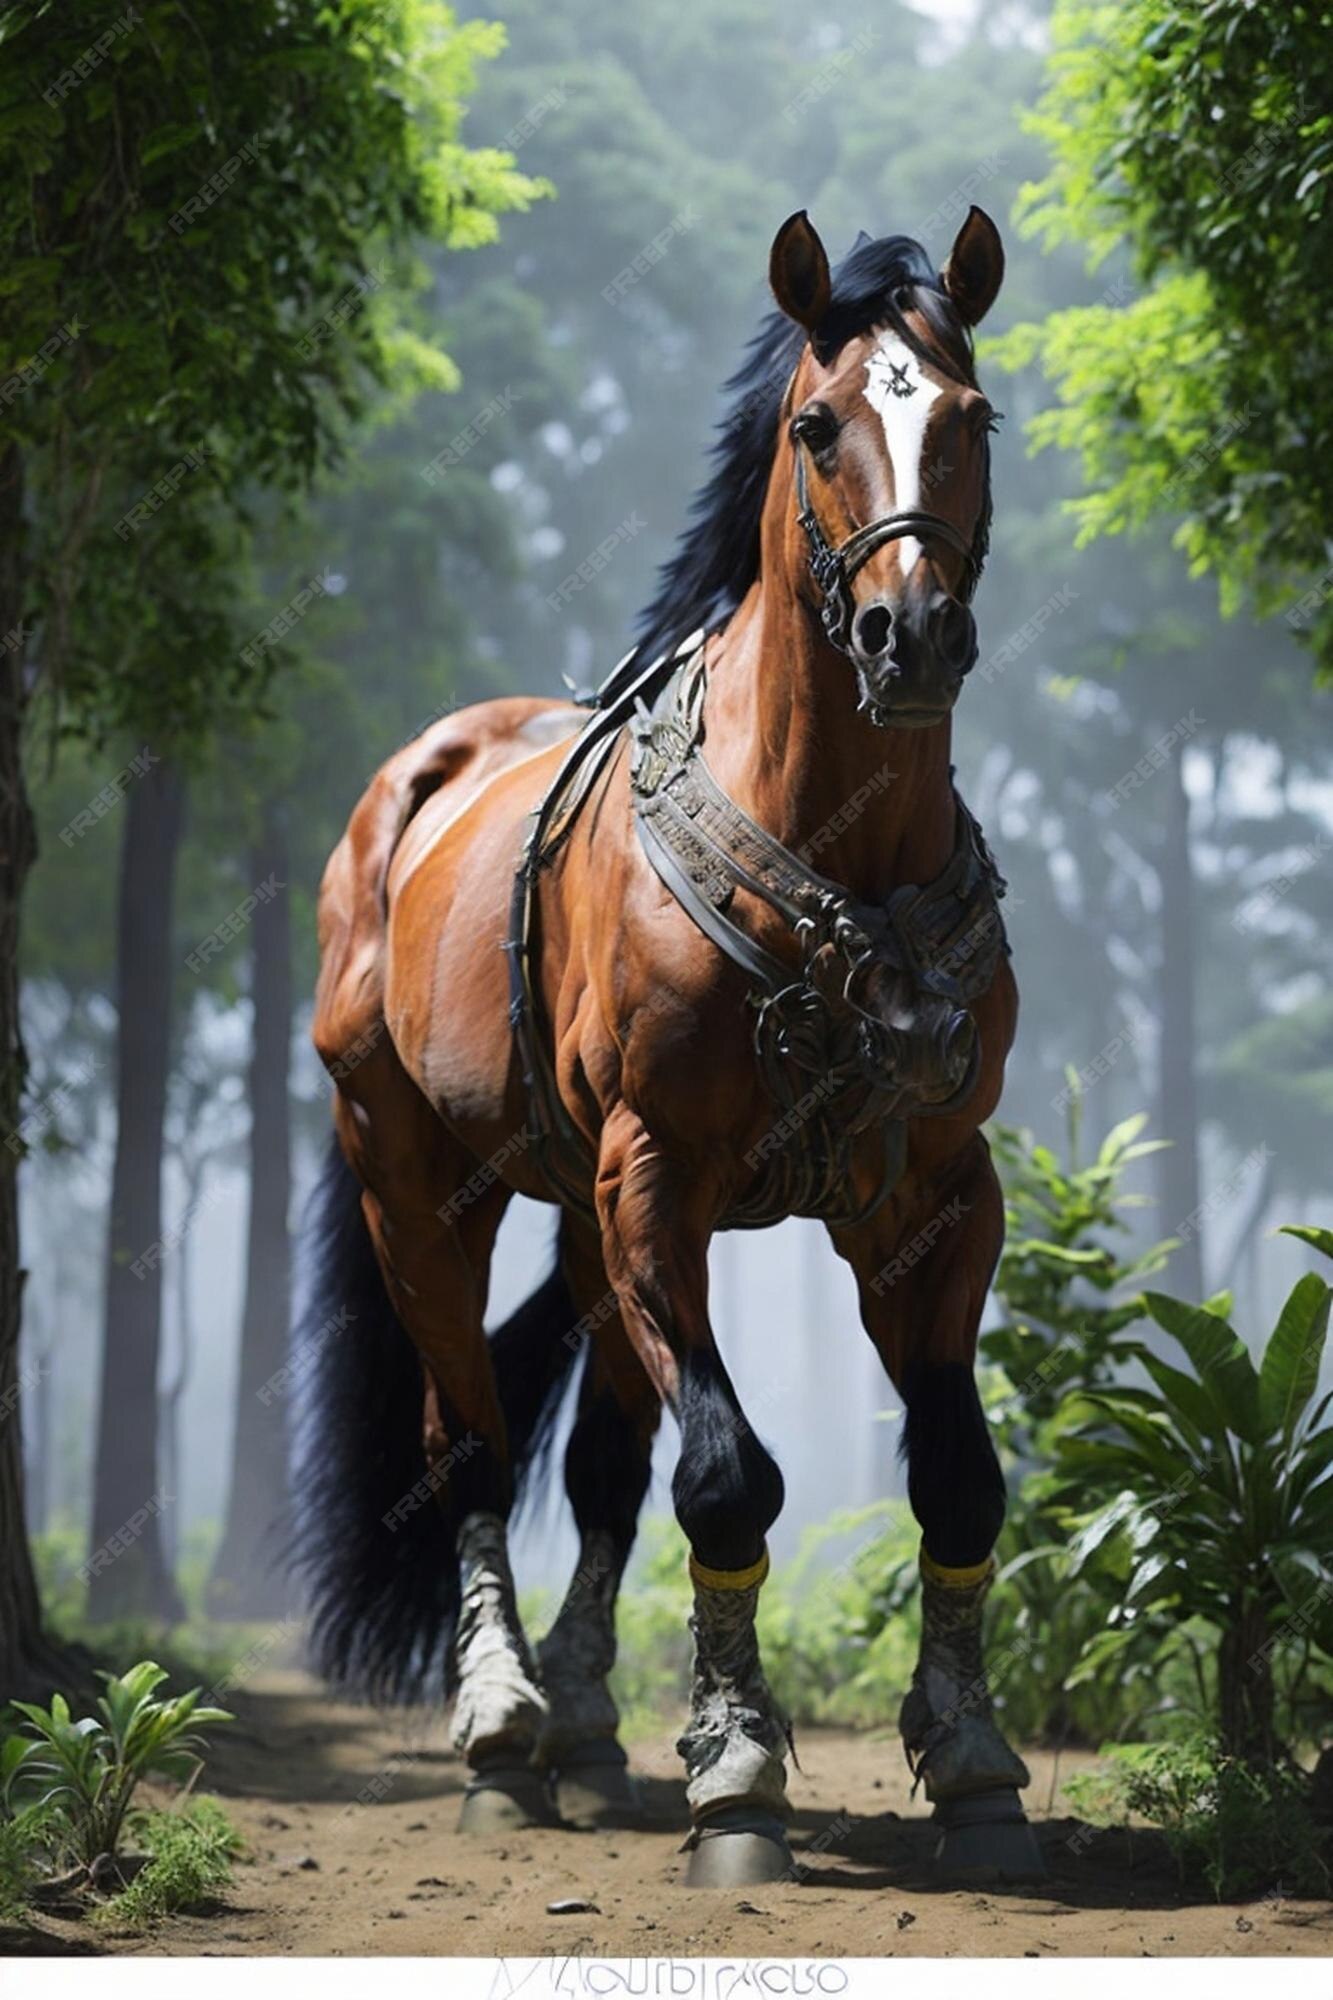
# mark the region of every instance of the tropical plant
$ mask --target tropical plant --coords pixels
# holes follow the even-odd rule
[[[1093,1636],[1105,1629],[1106,1605],[1096,1590],[1069,1590],[1066,1536],[1045,1506],[1039,1467],[1047,1466],[1070,1390],[1108,1386],[1132,1352],[1123,1331],[1143,1314],[1135,1282],[1161,1268],[1172,1245],[1164,1241],[1133,1257],[1123,1254],[1124,1214],[1146,1198],[1126,1191],[1123,1178],[1134,1161],[1159,1151],[1163,1142],[1140,1139],[1147,1114],[1136,1114],[1113,1127],[1089,1164],[1081,1166],[1082,1090],[1072,1073],[1067,1081],[1067,1154],[1063,1160],[1029,1133],[1001,1125],[991,1129],[991,1142],[1005,1191],[1007,1238],[993,1289],[1006,1314],[1002,1325],[981,1336],[984,1401],[1002,1456],[1011,1467],[1025,1467],[999,1546],[1000,1569],[992,1618],[992,1651],[1019,1649],[1023,1672],[1006,1677],[1007,1722],[1025,1739],[1058,1743],[1099,1740],[1138,1719],[1119,1676],[1085,1676],[1076,1691],[1069,1681]]]
[[[979,1346],[984,1359],[1004,1370],[1009,1393],[993,1403],[988,1413],[1003,1445],[1019,1459],[1036,1455],[1037,1435],[1071,1387],[1105,1386],[1128,1352],[1118,1337],[1143,1313],[1137,1293],[1124,1298],[1125,1287],[1161,1268],[1173,1244],[1169,1239],[1128,1260],[1115,1239],[1128,1233],[1122,1212],[1142,1205],[1147,1197],[1124,1191],[1124,1171],[1137,1159],[1159,1152],[1168,1141],[1140,1139],[1148,1114],[1138,1113],[1112,1128],[1087,1166],[1079,1166],[1082,1096],[1074,1075],[1069,1078],[1067,1161],[1026,1132],[1002,1125],[991,1127],[990,1138],[1005,1194],[1006,1240],[993,1290],[1006,1312],[1002,1326],[982,1335]]]
[[[1192,1373],[1172,1365],[1143,1342],[1134,1352],[1151,1385],[1087,1390],[1075,1397],[1070,1426],[1056,1441],[1056,1467],[1044,1490],[1074,1532],[1067,1565],[1070,1579],[1108,1579],[1114,1600],[1105,1629],[1089,1641],[1081,1669],[1105,1670],[1150,1645],[1159,1659],[1192,1644],[1189,1621],[1204,1620],[1217,1634],[1215,1724],[1224,1754],[1251,1764],[1271,1764],[1280,1753],[1274,1718],[1274,1657],[1296,1646],[1333,1654],[1333,1434],[1323,1421],[1333,1394],[1313,1407],[1333,1294],[1321,1275],[1308,1272],[1293,1287],[1256,1368],[1218,1299],[1202,1309],[1151,1291],[1145,1301],[1153,1320],[1186,1352]],[[1333,1231],[1300,1227],[1286,1230],[1333,1257]]]
[[[54,1693],[49,1708],[21,1701],[11,1704],[27,1726],[0,1742],[0,1805],[7,1814],[38,1806],[50,1816],[43,1822],[43,1840],[69,1863],[87,1871],[90,1880],[99,1861],[116,1860],[127,1819],[140,1785],[147,1779],[165,1779],[188,1789],[202,1767],[205,1739],[197,1733],[200,1725],[231,1721],[226,1710],[201,1705],[199,1688],[174,1698],[156,1696],[167,1675],[155,1662],[143,1661],[121,1676],[102,1674],[107,1689],[97,1702],[98,1714],[74,1720],[66,1696]]]

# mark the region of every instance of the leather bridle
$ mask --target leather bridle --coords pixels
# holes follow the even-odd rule
[[[943,542],[962,557],[966,567],[959,597],[964,604],[970,604],[982,571],[974,546],[952,523],[932,512],[918,509],[892,512],[859,529],[835,547],[827,539],[810,500],[806,464],[807,444],[798,436],[794,437],[797,518],[809,541],[811,573],[822,594],[821,619],[828,638],[841,651],[848,652],[855,607],[850,584],[875,551],[894,540],[906,538]]]

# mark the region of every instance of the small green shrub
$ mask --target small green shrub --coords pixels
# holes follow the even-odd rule
[[[1133,1259],[1124,1253],[1125,1213],[1145,1199],[1124,1189],[1130,1165],[1160,1149],[1161,1142],[1141,1139],[1147,1117],[1139,1113],[1111,1129],[1088,1164],[1081,1164],[1082,1099],[1071,1072],[1067,1144],[1063,1159],[1024,1131],[997,1124],[989,1136],[1006,1197],[1006,1242],[993,1288],[1005,1319],[980,1339],[979,1388],[1011,1488],[1008,1518],[997,1552],[1001,1566],[991,1608],[988,1654],[1022,1662],[1003,1679],[1005,1725],[1023,1741],[1092,1744],[1135,1727],[1162,1694],[1160,1666],[1129,1684],[1122,1661],[1104,1671],[1079,1669],[1106,1625],[1111,1603],[1095,1578],[1070,1588],[1069,1530],[1048,1505],[1047,1469],[1067,1420],[1070,1391],[1109,1388],[1134,1351],[1125,1331],[1143,1315],[1140,1281],[1163,1265],[1173,1243],[1162,1241]],[[1169,1698],[1189,1685],[1178,1673]]]
[[[43,1864],[51,1852],[54,1832],[54,1815],[50,1808],[32,1804],[12,1814],[0,1813],[0,1928],[22,1923],[34,1888],[44,1872]]]
[[[1162,1267],[1175,1242],[1166,1239],[1132,1260],[1121,1253],[1127,1228],[1122,1212],[1142,1205],[1145,1198],[1125,1191],[1122,1181],[1130,1164],[1159,1150],[1165,1142],[1140,1139],[1147,1114],[1127,1118],[1104,1138],[1092,1163],[1080,1166],[1081,1099],[1075,1089],[1070,1105],[1067,1158],[1063,1160],[1029,1133],[998,1124],[988,1132],[1004,1191],[1007,1236],[993,1288],[1006,1316],[1000,1326],[980,1336],[979,1349],[985,1363],[1004,1374],[988,1398],[988,1415],[1003,1451],[1023,1464],[1046,1457],[1044,1434],[1070,1387],[1106,1387],[1128,1355],[1120,1336],[1143,1313],[1137,1283]]]
[[[94,1911],[94,1922],[115,1930],[139,1932],[172,1913],[190,1909],[209,1899],[230,1882],[233,1859],[242,1846],[239,1835],[216,1801],[206,1796],[192,1801],[181,1811],[152,1811],[134,1814],[133,1835],[151,1857],[127,1887]]]
[[[11,1705],[24,1722],[23,1729],[0,1742],[0,1811],[16,1817],[27,1807],[43,1808],[45,1836],[60,1859],[90,1871],[103,1855],[115,1859],[137,1789],[146,1778],[163,1778],[188,1788],[201,1770],[204,1739],[196,1733],[198,1725],[232,1720],[225,1710],[199,1706],[199,1688],[175,1698],[159,1698],[154,1691],[168,1678],[156,1663],[144,1660],[122,1676],[103,1675],[107,1690],[97,1703],[98,1714],[73,1721],[66,1697],[54,1693],[49,1709],[19,1701]]]
[[[1306,1774],[1285,1763],[1259,1768],[1224,1753],[1215,1739],[1197,1735],[1176,1742],[1116,1747],[1101,1770],[1067,1779],[1063,1790],[1084,1818],[1095,1824],[1125,1824],[1137,1818],[1162,1832],[1185,1882],[1203,1880],[1218,1902],[1277,1892],[1293,1895],[1328,1896],[1333,1884],[1327,1833],[1314,1822]]]

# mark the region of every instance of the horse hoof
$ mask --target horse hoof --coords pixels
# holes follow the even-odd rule
[[[643,1814],[638,1788],[628,1770],[625,1752],[614,1740],[605,1740],[572,1747],[554,1773],[554,1800],[562,1822],[580,1830],[634,1826],[641,1822]]]
[[[1048,1873],[1036,1836],[1024,1812],[1016,1788],[1000,1788],[938,1804],[933,1815],[940,1834],[933,1859],[937,1875],[959,1882],[1029,1881],[1044,1878]]]
[[[484,1835],[556,1823],[544,1778],[530,1765],[521,1763],[511,1754],[508,1758],[491,1760],[478,1766],[468,1782],[457,1825],[461,1833]]]
[[[793,1860],[781,1821],[772,1815],[752,1808],[732,1807],[711,1815],[696,1828],[685,1881],[688,1887],[726,1889],[795,1879]]]

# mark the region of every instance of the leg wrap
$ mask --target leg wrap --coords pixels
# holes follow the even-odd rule
[[[755,1629],[758,1590],[768,1566],[766,1554],[759,1563],[737,1572],[718,1572],[690,1560],[694,1587],[694,1611],[691,1624],[695,1647],[690,1721],[676,1748],[686,1762],[688,1799],[695,1820],[729,1806],[748,1805],[784,1818],[788,1814],[784,1754],[787,1733],[762,1672]]]
[[[983,1607],[994,1576],[994,1561],[951,1570],[933,1562],[923,1547],[921,1554],[922,1632],[918,1664],[900,1715],[900,1728],[911,1769],[933,1803],[999,1787],[1026,1786],[1030,1780],[1025,1764],[1009,1747],[995,1722],[982,1652]]]
[[[583,1534],[578,1567],[556,1620],[537,1648],[542,1680],[550,1707],[541,1745],[542,1762],[557,1766],[572,1747],[599,1740],[614,1741],[620,1717],[607,1683],[616,1655],[614,1615],[622,1564],[617,1538],[604,1528]]]
[[[507,1524],[496,1514],[472,1513],[462,1522],[457,1541],[462,1593],[456,1643],[458,1690],[452,1733],[453,1746],[474,1765],[504,1750],[525,1757],[531,1754],[546,1710],[519,1619],[507,1548]]]

